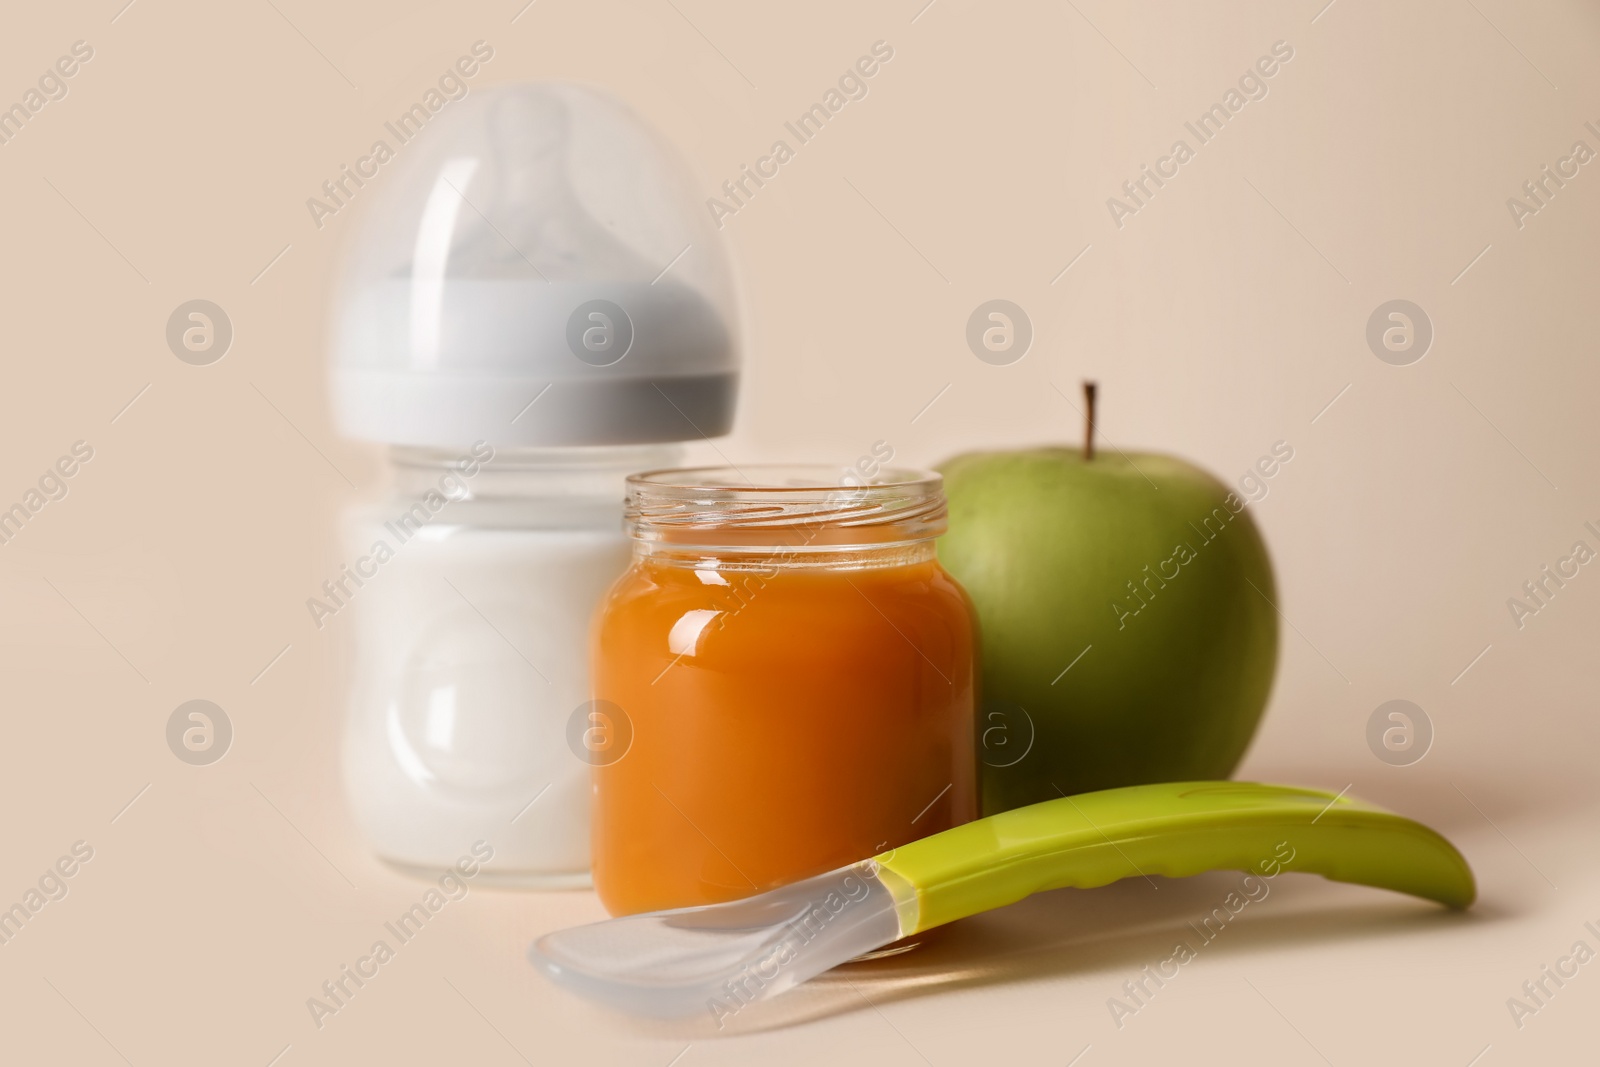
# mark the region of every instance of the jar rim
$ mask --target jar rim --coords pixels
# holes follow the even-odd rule
[[[775,495],[851,491],[866,488],[889,488],[927,485],[937,490],[942,489],[942,475],[935,471],[913,468],[882,468],[873,476],[857,482],[847,481],[844,473],[852,469],[815,464],[786,464],[762,463],[754,464],[655,469],[636,473],[628,477],[628,484],[664,489],[714,492],[727,490]],[[751,479],[751,473],[762,475],[761,481]]]
[[[900,467],[882,468],[871,475],[824,465],[750,464],[738,466],[679,468],[647,471],[628,476],[624,518],[629,532],[638,540],[705,545],[705,534],[721,531],[720,547],[774,543],[786,531],[802,531],[803,547],[834,549],[916,543],[944,533],[947,512],[942,475],[935,471]]]

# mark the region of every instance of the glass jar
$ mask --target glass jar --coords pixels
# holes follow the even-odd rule
[[[353,615],[354,673],[344,749],[345,786],[357,822],[380,857],[402,868],[424,871],[452,865],[478,839],[494,848],[493,878],[506,883],[554,888],[589,884],[589,763],[567,743],[568,722],[589,694],[588,625],[596,605],[629,562],[628,543],[618,519],[626,474],[679,456],[680,446],[576,448],[498,448],[482,441],[468,452],[407,446],[390,449],[395,481],[387,497],[349,515],[345,536],[347,563],[322,602],[332,613]]]
[[[633,564],[606,596],[595,625],[594,706],[609,726],[608,757],[594,761],[594,886],[613,915],[741,898],[841,866],[977,817],[974,619],[965,591],[939,565],[932,542],[946,527],[946,507],[940,474],[883,469],[870,485],[852,485],[830,468],[749,467],[656,471],[629,477],[625,511],[633,543]]]

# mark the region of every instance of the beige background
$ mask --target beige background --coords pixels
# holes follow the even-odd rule
[[[1505,602],[1597,521],[1593,245],[1600,226],[1600,172],[1591,164],[1519,231],[1504,202],[1600,122],[1600,13],[1578,0],[1524,6],[1501,0],[1178,3],[814,3],[787,8],[706,0],[350,3],[100,0],[11,6],[0,39],[0,99],[10,102],[80,38],[96,55],[0,154],[5,389],[0,395],[0,505],[9,505],[80,438],[95,457],[0,554],[0,667],[5,691],[0,899],[9,904],[79,839],[95,856],[0,954],[0,1059],[74,1064],[667,1063],[1481,1063],[1575,1062],[1593,1047],[1600,965],[1588,966],[1519,1031],[1504,1003],[1600,919],[1593,658],[1600,580],[1587,568],[1519,632]],[[634,1024],[564,999],[522,961],[530,938],[601,914],[591,894],[474,893],[448,909],[319,1031],[304,1002],[423,890],[369,857],[344,810],[338,774],[342,620],[317,633],[302,604],[333,565],[336,512],[380,477],[377,452],[339,440],[330,425],[320,360],[329,279],[353,211],[313,227],[303,202],[478,38],[496,50],[476,82],[576,78],[609,87],[682,145],[709,196],[880,38],[896,53],[855,101],[724,229],[743,269],[749,351],[739,428],[716,448],[731,458],[852,460],[881,438],[906,462],[929,465],[962,448],[1077,439],[1076,382],[1102,381],[1104,434],[1119,446],[1177,451],[1232,479],[1281,439],[1296,450],[1256,512],[1275,555],[1287,620],[1276,694],[1243,774],[1353,791],[1433,822],[1460,843],[1481,876],[1482,905],[1456,918],[1399,898],[1291,875],[1119,1031],[1105,1002],[1224,896],[1235,875],[1053,895],[964,923],[901,968],[829,979],[738,1021],[737,1036]],[[1255,101],[1120,230],[1104,204],[1279,39],[1296,52]],[[205,768],[179,763],[162,737],[173,707],[198,696],[224,706],[237,733],[226,759]],[[172,308],[199,296],[224,306],[237,333],[226,358],[207,368],[179,363],[162,338]],[[1438,736],[1421,763],[1394,769],[1367,750],[1364,725],[1377,704],[1400,696],[1424,707]],[[962,339],[972,308],[998,296],[1025,307],[1037,336],[1024,360],[1002,368],[979,362]],[[1408,368],[1380,363],[1363,340],[1368,314],[1393,297],[1418,302],[1437,330],[1431,352]]]

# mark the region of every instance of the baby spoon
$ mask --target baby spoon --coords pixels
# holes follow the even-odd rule
[[[781,993],[834,966],[913,934],[1059,887],[1093,888],[1135,875],[1189,876],[1212,870],[1241,870],[1270,875],[1286,869],[1405,893],[1455,908],[1467,908],[1475,898],[1474,876],[1461,854],[1439,834],[1413,821],[1356,800],[1312,790],[1240,782],[1220,781],[1142,785],[1065,797],[982,818],[860,862],[751,897],[724,903],[626,916],[548,934],[530,949],[530,959],[548,978],[580,996],[636,1014],[671,1018],[709,1010],[714,1017]]]

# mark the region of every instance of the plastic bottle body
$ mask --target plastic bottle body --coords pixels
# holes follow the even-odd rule
[[[588,645],[592,609],[628,561],[621,523],[625,475],[678,462],[677,443],[727,433],[732,424],[740,363],[736,288],[725,248],[677,151],[625,104],[591,88],[551,83],[479,87],[435,119],[362,199],[363,221],[346,249],[330,323],[329,397],[336,425],[348,437],[392,446],[396,477],[393,495],[348,517],[346,567],[325,591],[355,647],[344,759],[348,798],[358,823],[381,857],[402,867],[438,869],[480,839],[493,845],[499,877],[526,885],[587,885],[591,739],[599,729],[589,702]]]
[[[473,464],[468,457],[437,450],[395,449],[396,482],[389,496],[346,517],[346,551],[367,577],[350,598],[355,654],[344,754],[346,788],[358,823],[381,858],[408,869],[448,866],[475,839],[494,845],[498,878],[517,884],[555,888],[588,885],[590,766],[567,744],[568,721],[589,699],[588,636],[593,609],[629,561],[629,545],[620,525],[623,478],[634,470],[671,463],[677,447],[525,450],[490,450],[491,459]]]

